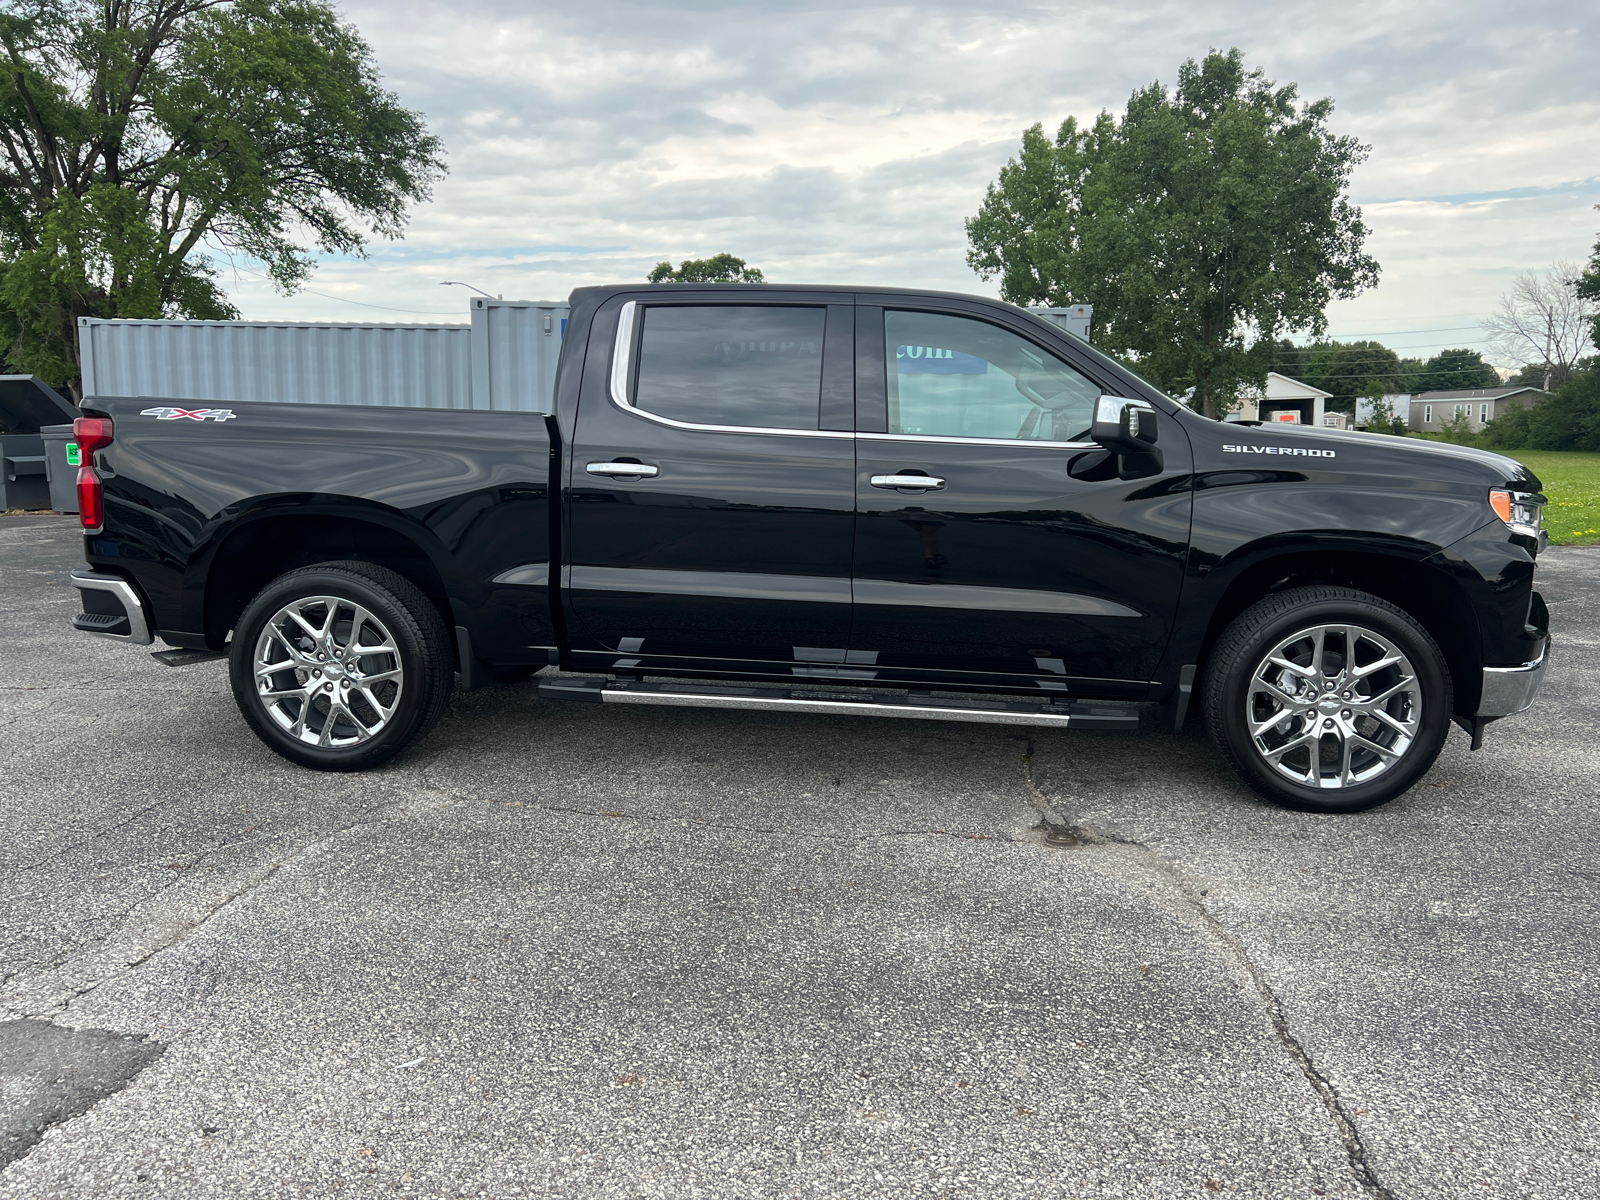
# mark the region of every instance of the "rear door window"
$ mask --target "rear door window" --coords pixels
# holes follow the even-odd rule
[[[644,309],[639,344],[639,362],[634,402],[638,409],[676,421],[717,426],[818,430],[826,308],[822,307],[720,306],[652,306]]]
[[[1100,389],[1073,368],[1019,335],[987,322],[944,314],[889,310],[885,312],[889,433],[912,435],[1043,441],[1086,441]]]

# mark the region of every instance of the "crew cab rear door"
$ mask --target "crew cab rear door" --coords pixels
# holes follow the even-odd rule
[[[848,644],[854,492],[852,295],[751,287],[690,292],[668,288],[613,297],[595,314],[569,460],[567,594],[574,647],[582,648],[586,635],[606,650],[648,659],[664,656],[756,664],[842,661]]]
[[[1099,451],[1087,434],[1101,392],[1116,394],[1116,379],[1097,377],[1094,360],[1042,339],[1027,320],[975,302],[862,294],[858,312],[858,425],[852,660],[873,664],[885,676],[1005,683],[1110,696],[1142,697],[1170,634],[1183,578],[1190,521],[1190,449],[1184,432],[1171,417],[1158,417],[1161,471],[1139,479],[1073,477],[1073,463]]]

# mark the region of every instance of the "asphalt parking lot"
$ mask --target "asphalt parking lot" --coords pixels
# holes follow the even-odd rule
[[[1457,730],[1425,783],[1382,810],[1324,819],[1269,808],[1232,779],[1200,733],[1099,735],[975,725],[545,703],[527,682],[464,695],[422,748],[358,777],[302,772],[267,752],[236,715],[221,662],[168,670],[139,649],[72,633],[77,530],[66,518],[0,518],[0,1164],[0,1197],[866,1197],[1578,1197],[1600,1192],[1600,551],[1552,550],[1540,567],[1558,644],[1536,712],[1495,726],[1477,755]]]

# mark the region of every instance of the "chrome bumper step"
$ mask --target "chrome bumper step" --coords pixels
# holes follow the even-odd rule
[[[85,597],[85,610],[72,618],[73,627],[85,633],[140,645],[152,645],[154,638],[146,611],[138,593],[130,583],[118,576],[93,570],[86,564],[71,570],[69,578],[70,585],[86,595],[95,594],[101,598],[92,602]]]
[[[1020,725],[1046,725],[1105,731],[1133,731],[1139,727],[1137,711],[1072,701],[1029,700],[1005,697],[934,695],[920,691],[877,693],[863,689],[830,689],[562,678],[539,683],[540,698],[601,703],[747,709],[839,715],[857,715]]]

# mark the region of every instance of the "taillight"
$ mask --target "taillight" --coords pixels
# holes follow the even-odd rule
[[[113,421],[108,418],[80,417],[73,422],[73,438],[85,457],[109,446],[113,443]]]
[[[103,483],[94,468],[93,454],[110,446],[113,441],[113,422],[110,418],[80,417],[73,422],[73,438],[79,451],[81,465],[77,479],[77,487],[80,521],[84,529],[98,533],[104,523]]]
[[[81,525],[86,529],[97,532],[103,527],[104,519],[103,489],[101,479],[92,466],[86,465],[80,468],[77,479],[77,492]]]

